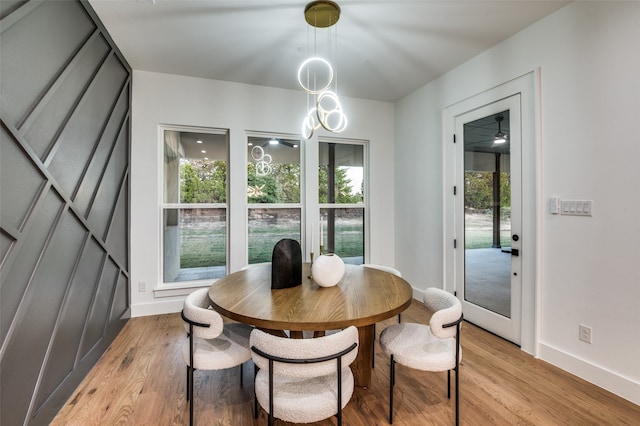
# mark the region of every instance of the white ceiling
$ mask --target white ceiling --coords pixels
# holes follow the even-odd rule
[[[314,45],[313,34],[303,15],[307,0],[90,0],[91,4],[125,57],[134,69],[298,90],[296,74],[299,64],[310,55]],[[338,73],[339,95],[394,102],[565,5],[568,1],[516,0],[483,1],[431,0],[339,0],[341,15],[337,27],[337,57],[332,57]],[[318,30],[316,45],[319,51],[328,38],[322,34],[328,30]]]

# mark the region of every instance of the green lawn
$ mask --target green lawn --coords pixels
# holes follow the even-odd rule
[[[197,226],[192,228],[186,227],[181,230],[181,247],[180,268],[188,268],[222,266],[226,264],[226,230],[225,226],[206,228]],[[273,248],[278,241],[284,238],[290,238],[300,241],[300,231],[298,222],[287,223],[265,224],[259,227],[254,225],[250,227],[249,236],[249,263],[270,262]],[[363,256],[363,231],[361,221],[340,221],[336,225],[335,253],[342,257],[352,257]],[[465,248],[469,249],[482,248],[488,248],[492,246],[492,231],[486,224],[486,217],[480,217],[483,226],[468,222],[466,228]],[[510,246],[510,232],[503,230],[501,234],[501,246]]]
[[[465,248],[468,249],[484,248],[488,248],[492,247],[493,241],[493,234],[491,230],[487,230],[479,229],[480,230],[467,229],[465,235]],[[502,232],[500,238],[501,246],[510,246],[510,235],[505,232]]]
[[[196,228],[183,228],[181,232],[181,245],[180,268],[191,268],[221,266],[226,265],[226,230],[222,227],[214,229]],[[293,223],[288,225],[284,224],[272,224],[259,227],[251,226],[249,236],[249,263],[271,262],[273,248],[278,241],[285,238],[294,239],[300,241],[300,233],[299,224]],[[363,256],[363,233],[361,224],[352,224],[344,222],[336,224],[336,230],[335,253],[342,257],[350,257]]]

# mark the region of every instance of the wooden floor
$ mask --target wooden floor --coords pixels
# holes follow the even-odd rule
[[[461,368],[460,403],[461,425],[640,425],[640,407],[522,352],[515,346],[466,322],[462,329],[463,364]],[[185,399],[185,367],[181,358],[180,348],[186,337],[179,314],[132,318],[109,349],[61,410],[51,425],[188,425],[188,405]],[[239,385],[239,368],[214,372],[196,371],[195,425],[267,425],[266,413],[261,410],[257,422],[253,417],[253,366],[250,361],[245,367],[244,386]],[[425,373],[397,366],[393,425],[454,425],[453,401],[446,398],[446,373]],[[389,359],[381,352],[376,339],[375,367],[371,387],[367,389],[358,388],[343,413],[344,425],[387,425]],[[422,304],[415,302],[402,314],[403,322],[427,322],[429,314]],[[377,325],[378,333],[386,326],[398,320],[394,318]],[[316,425],[336,425],[336,418],[331,418]]]

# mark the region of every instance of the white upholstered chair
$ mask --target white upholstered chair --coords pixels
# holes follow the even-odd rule
[[[261,262],[259,263],[249,264],[242,267],[240,270],[244,270],[251,269],[251,268],[265,265],[269,264],[270,266],[271,262]]]
[[[389,266],[384,265],[372,264],[366,264],[366,263],[361,266],[380,270],[393,274],[400,277],[402,276],[401,272],[397,269]]]
[[[427,307],[434,312],[428,325],[411,323],[403,323],[390,326],[383,330],[380,337],[380,343],[383,350],[390,358],[390,389],[389,424],[393,423],[393,390],[395,383],[395,367],[396,363],[418,370],[435,372],[440,371],[447,371],[448,398],[450,398],[451,383],[450,374],[452,369],[456,372],[455,395],[455,423],[459,425],[459,365],[462,355],[460,345],[460,328],[463,317],[461,303],[455,296],[443,290],[435,288],[428,288],[424,295],[424,302]]]
[[[351,326],[332,335],[310,339],[291,339],[275,336],[256,329],[251,334],[250,341],[253,359],[256,369],[255,385],[256,401],[255,417],[258,417],[257,402],[267,412],[269,425],[273,424],[274,418],[297,423],[310,423],[337,416],[338,425],[342,425],[342,410],[351,398],[354,388],[354,379],[349,365],[357,358],[358,332],[355,327]]]
[[[402,277],[401,272],[397,269],[389,266],[376,264],[364,264],[361,266],[365,267],[380,270],[397,276]],[[372,347],[372,368],[376,367],[375,366],[375,351]],[[401,321],[401,314],[398,314],[397,319],[398,317],[398,323],[402,322]],[[375,341],[376,329],[376,324],[374,324],[374,339]],[[373,341],[372,344],[376,344]]]
[[[190,403],[190,424],[193,424],[193,397],[194,370],[218,370],[241,366],[240,380],[242,384],[242,364],[251,359],[251,352],[249,348],[249,337],[253,328],[247,325],[238,323],[224,324],[221,316],[210,308],[210,301],[208,295],[208,288],[193,291],[184,301],[182,316],[190,339],[183,345],[183,358],[187,366],[187,379],[186,398]]]
[[[399,277],[403,277],[402,276],[401,272],[397,269],[389,266],[384,265],[372,264],[364,264],[361,266],[365,267],[380,270],[395,275]],[[401,320],[401,316],[402,315],[398,314],[398,321],[400,324]]]

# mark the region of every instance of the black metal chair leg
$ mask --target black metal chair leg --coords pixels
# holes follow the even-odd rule
[[[457,365],[455,371],[456,375],[455,394],[455,422],[456,426],[460,425],[459,424],[459,371],[459,365]]]
[[[194,369],[191,367],[189,367],[190,381],[190,388],[189,392],[190,396],[189,405],[190,418],[189,416],[190,426],[193,426],[194,406],[193,408],[194,402]]]
[[[395,363],[393,355],[391,355],[390,358],[390,393],[389,420],[389,424],[393,424],[393,393],[395,382]]]
[[[254,419],[258,420],[258,403],[255,389],[256,379],[258,371],[258,366],[254,364]]]
[[[244,385],[243,384],[243,364],[240,364],[240,386]]]
[[[185,390],[186,397],[186,401],[189,401],[190,399],[190,387],[189,370],[189,366],[187,366],[186,369],[186,392]]]
[[[447,394],[449,400],[450,398],[450,391],[451,383],[450,376],[451,370],[448,370],[447,373],[447,379],[448,389],[448,393]]]

